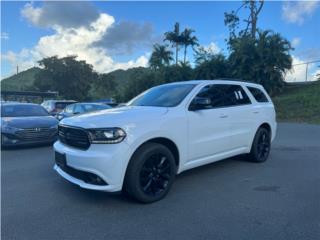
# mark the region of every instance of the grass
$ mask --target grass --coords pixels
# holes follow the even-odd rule
[[[293,86],[287,86],[282,93],[272,98],[275,105],[277,114],[278,121],[300,122],[316,124],[320,124],[320,81],[315,82],[307,85]]]

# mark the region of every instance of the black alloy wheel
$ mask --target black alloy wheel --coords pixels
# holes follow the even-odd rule
[[[166,156],[160,153],[156,153],[158,154],[151,155],[145,162],[141,170],[140,175],[140,186],[144,193],[151,196],[156,196],[162,193],[167,187],[169,183],[170,178],[171,166]]]
[[[123,191],[133,198],[143,203],[149,203],[157,201],[163,198],[168,193],[175,178],[176,172],[176,166],[175,159],[171,151],[165,146],[161,144],[151,142],[143,145],[135,152],[131,159],[127,168],[126,174],[124,182]]]
[[[264,131],[260,134],[257,148],[258,158],[261,159],[266,159],[269,153],[270,149],[270,138],[268,132]]]
[[[254,162],[263,162],[267,160],[270,152],[271,146],[271,134],[269,130],[263,127],[262,127],[257,130],[254,140],[253,141],[253,142],[250,153],[248,155],[249,160],[253,161]]]

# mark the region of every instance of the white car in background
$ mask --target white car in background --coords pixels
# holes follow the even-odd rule
[[[63,110],[67,106],[71,104],[73,104],[77,102],[73,100],[46,100],[40,105],[42,106],[48,111],[50,115],[55,116]]]
[[[248,159],[257,162],[264,162],[268,157],[272,141],[276,133],[276,121],[273,103],[262,86],[246,82],[219,80],[187,81],[162,85],[149,89],[132,100],[124,107],[105,110],[65,119],[60,122],[59,129],[59,140],[54,145],[56,162],[54,169],[64,178],[82,188],[112,192],[123,190],[137,200],[146,203],[159,200],[167,194],[174,180],[176,175],[186,170],[241,154],[247,154]]]

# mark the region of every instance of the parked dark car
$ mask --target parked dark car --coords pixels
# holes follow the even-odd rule
[[[69,105],[68,105],[63,111],[57,114],[58,121],[64,118],[73,116],[79,114],[102,110],[109,109],[112,107],[103,103],[77,103]]]
[[[57,127],[58,123],[57,119],[49,115],[49,113],[41,106],[36,104],[24,103],[5,103],[1,105],[1,144],[3,147],[12,146],[23,145],[46,144],[53,143],[57,138]]]
[[[67,106],[71,104],[73,104],[77,102],[73,100],[46,100],[40,105],[42,106],[48,111],[50,115],[55,116],[59,113]]]

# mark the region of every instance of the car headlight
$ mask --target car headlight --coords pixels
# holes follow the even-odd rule
[[[49,128],[54,129],[58,130],[56,129],[58,129],[58,125],[54,125]]]
[[[120,128],[106,128],[102,129],[89,129],[88,131],[91,142],[92,143],[101,143],[110,144],[119,143],[125,139],[126,135],[126,133]]]
[[[10,133],[15,132],[21,129],[14,127],[13,127],[6,124],[7,125],[3,125],[1,128],[1,132],[12,132]]]

